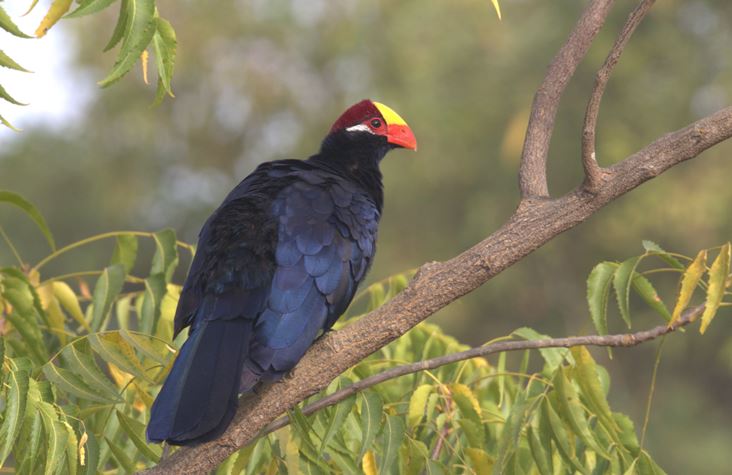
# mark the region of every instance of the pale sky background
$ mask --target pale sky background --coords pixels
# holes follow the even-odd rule
[[[84,114],[86,107],[98,88],[91,74],[71,68],[76,39],[67,32],[72,22],[84,22],[85,18],[59,21],[42,39],[21,39],[0,29],[0,48],[19,64],[34,73],[24,73],[0,67],[0,83],[13,98],[29,105],[21,107],[0,100],[0,114],[17,127],[25,130],[37,127],[48,127],[59,130],[74,126]],[[48,9],[51,0],[42,0],[29,15],[22,16],[30,5],[30,0],[7,0],[2,2],[2,6],[23,32],[31,36]],[[0,126],[0,147],[3,141],[13,138],[17,133]]]

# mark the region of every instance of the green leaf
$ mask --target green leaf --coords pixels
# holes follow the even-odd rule
[[[382,412],[383,404],[381,397],[374,391],[367,390],[361,393],[362,405],[361,403],[360,422],[362,433],[362,441],[361,450],[358,457],[359,460],[363,459],[364,454],[370,449],[381,427]]]
[[[559,416],[553,406],[551,397],[546,397],[541,405],[542,410],[541,414],[543,419],[542,423],[551,429],[551,434],[560,455],[566,463],[572,466],[585,475],[588,475],[588,471],[579,463],[574,453],[574,446],[570,439],[570,434]]]
[[[160,461],[162,450],[158,445],[148,445],[145,438],[145,424],[134,419],[117,410],[116,413],[120,426],[140,452],[143,455],[148,459],[156,463]]]
[[[381,473],[391,470],[396,464],[398,457],[399,449],[404,438],[405,432],[405,425],[401,416],[397,416],[387,415],[384,426],[383,435],[383,454],[381,466]]]
[[[530,424],[527,428],[527,437],[534,462],[539,471],[540,475],[553,475],[552,454],[551,445],[543,442],[549,442],[548,440],[542,441],[536,431]]]
[[[171,83],[174,70],[177,46],[177,41],[175,32],[172,26],[167,20],[157,17],[156,20],[156,31],[153,37],[152,43],[157,65],[159,79],[158,84],[158,90],[156,96],[156,102],[158,101],[157,96],[161,99],[166,93],[173,98]]]
[[[119,332],[120,336],[142,354],[163,365],[167,364],[167,355],[170,353],[166,346],[163,351],[153,343],[154,340],[150,336],[143,334],[138,334],[122,329]]]
[[[589,351],[585,346],[573,347],[571,351],[575,361],[574,373],[576,381],[580,387],[583,395],[591,411],[595,414],[608,430],[613,432],[617,431],[617,427],[614,423],[611,410],[605,396],[597,366]]]
[[[704,311],[701,320],[700,333],[704,334],[715,315],[723,299],[726,286],[726,279],[730,272],[730,258],[731,244],[727,241],[721,248],[708,273],[709,276],[707,294]]]
[[[114,402],[116,398],[112,398],[104,397],[95,391],[73,372],[57,366],[51,362],[43,366],[43,372],[47,379],[57,387],[70,394],[88,400],[103,403],[107,403]]]
[[[170,282],[178,262],[177,242],[174,230],[170,229],[165,229],[154,234],[154,238],[156,245],[156,251],[153,257],[150,276],[162,273],[165,277],[165,282]]]
[[[45,474],[48,475],[54,474],[58,468],[63,464],[68,437],[65,427],[59,419],[54,406],[38,397],[35,406],[40,413],[46,438],[46,459]],[[33,380],[30,380],[30,391],[40,394],[43,392],[41,386]]]
[[[629,329],[631,328],[631,320],[629,308],[629,297],[632,280],[635,276],[635,269],[643,256],[636,256],[625,261],[618,267],[614,275],[613,284],[615,291],[618,305],[621,315]]]
[[[151,275],[145,281],[145,291],[144,291],[140,316],[140,329],[143,333],[150,334],[155,334],[157,326],[161,313],[161,303],[166,291],[166,287],[165,276],[161,273]]]
[[[498,441],[498,445],[496,461],[498,473],[504,473],[507,468],[508,462],[517,449],[522,428],[526,419],[526,413],[528,405],[525,391],[520,391],[513,402],[510,412],[505,422]]]
[[[0,202],[5,202],[19,208],[25,212],[36,224],[45,237],[50,247],[54,252],[56,248],[53,237],[44,218],[35,206],[18,194],[13,192],[0,190]]]
[[[472,447],[480,448],[485,446],[485,431],[482,424],[467,418],[459,418],[458,423],[468,441],[469,446]]]
[[[0,369],[2,368],[4,361],[5,351],[4,338],[0,337]]]
[[[121,234],[116,237],[116,243],[111,262],[112,265],[116,264],[120,264],[123,266],[125,273],[130,273],[134,266],[136,260],[138,248],[138,239],[135,235],[129,234]]]
[[[335,434],[341,429],[346,418],[351,412],[355,404],[356,398],[355,396],[351,396],[337,404],[332,412],[332,415],[321,442],[320,451],[323,452],[327,448],[329,443]],[[348,384],[344,384],[339,388],[341,389],[350,384],[350,380]]]
[[[671,323],[678,321],[682,313],[688,306],[695,290],[706,268],[707,256],[707,250],[704,249],[698,252],[694,260],[685,271],[681,280],[679,295],[673,311]]]
[[[595,329],[601,335],[605,335],[608,333],[607,320],[607,306],[610,288],[615,272],[618,267],[617,263],[607,262],[602,262],[594,267],[589,276],[587,282],[587,299],[590,312]]]
[[[547,365],[549,371],[552,372],[562,363],[569,353],[569,350],[565,348],[543,348],[539,350]],[[527,340],[534,340],[547,339],[552,337],[537,332],[531,328],[527,327],[523,327],[514,331],[512,334]]]
[[[107,87],[123,77],[131,69],[150,42],[156,30],[155,13],[155,0],[129,0],[126,2],[127,18],[122,43],[118,56],[109,75],[97,83],[102,87]]]
[[[127,27],[129,10],[128,5],[131,0],[120,0],[120,10],[116,24],[111,37],[107,44],[103,49],[103,52],[107,52],[117,45],[123,36]]]
[[[110,332],[102,334],[93,334],[89,335],[88,340],[92,348],[106,361],[113,364],[122,370],[135,376],[148,379],[140,362],[137,358],[133,348],[120,336],[118,332]]]
[[[117,0],[91,0],[86,2],[82,2],[79,7],[70,13],[65,16],[65,18],[76,18],[81,17],[87,15],[96,13],[105,9]]]
[[[643,246],[646,251],[654,254],[660,257],[672,267],[676,269],[683,270],[684,266],[681,262],[654,242],[647,240],[642,241]]]
[[[2,422],[0,425],[0,466],[2,466],[12,450],[21,427],[24,415],[28,395],[29,381],[29,372],[21,369],[17,370],[11,370],[5,377],[4,383],[7,387],[4,397],[4,410],[2,414]],[[2,362],[0,362],[0,367],[2,367]]]
[[[15,36],[23,38],[32,38],[32,37],[22,32],[15,24],[11,19],[5,10],[0,6],[0,28]]]
[[[3,67],[23,72],[29,73],[32,72],[26,69],[21,66],[1,50],[0,51],[0,66]]]
[[[564,416],[563,420],[568,422],[574,432],[584,444],[603,457],[609,460],[610,456],[607,452],[598,442],[591,431],[577,392],[568,377],[567,372],[567,368],[562,367],[557,372],[554,378],[554,386],[561,411]]]
[[[85,463],[86,471],[86,475],[95,475],[99,466],[99,459],[100,453],[99,444],[96,437],[92,432],[88,432],[86,444],[84,444],[84,450],[86,457]]]
[[[640,447],[632,420],[626,415],[618,413],[613,413],[613,418],[615,422],[620,429],[620,439],[623,446],[634,456],[638,455],[640,451]]]
[[[15,105],[24,106],[28,104],[22,103],[20,102],[15,99],[6,91],[2,85],[0,85],[0,98],[5,100]]]
[[[123,286],[125,277],[124,267],[120,264],[116,264],[105,268],[96,283],[93,294],[93,310],[91,324],[91,328],[95,331],[103,330],[106,326],[109,314],[113,303]]]
[[[119,402],[121,399],[117,388],[99,368],[92,354],[89,343],[84,339],[80,339],[65,347],[61,352],[61,357],[65,365],[69,370],[74,372],[78,377],[97,392],[99,396],[110,401]]]
[[[667,321],[671,321],[671,314],[649,280],[640,274],[636,274],[632,282],[633,288],[649,306]]]
[[[128,473],[135,473],[136,469],[134,463],[128,456],[125,449],[115,444],[108,438],[104,437],[106,441],[108,446],[114,457],[122,468]]]
[[[409,401],[407,421],[408,421],[408,426],[410,430],[415,428],[420,422],[425,415],[428,397],[433,390],[434,386],[430,384],[423,384],[415,389],[412,394]]]

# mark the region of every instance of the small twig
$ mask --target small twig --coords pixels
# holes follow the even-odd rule
[[[701,305],[686,310],[676,322],[658,326],[649,330],[632,333],[609,335],[596,335],[541,339],[537,340],[504,341],[473,348],[468,350],[395,367],[356,382],[315,402],[305,406],[302,410],[303,414],[310,415],[322,409],[336,404],[361,391],[391,379],[421,371],[434,369],[449,364],[469,359],[507,351],[520,351],[528,349],[585,346],[614,347],[631,347],[657,338],[672,332],[695,321],[703,312],[705,306]],[[264,428],[260,437],[279,429],[289,424],[289,418],[285,416],[275,421]]]
[[[22,258],[12,242],[9,237],[5,232],[3,228],[0,225],[0,234],[10,249],[18,263],[21,268],[24,264]]]
[[[446,418],[442,428],[438,432],[438,439],[433,450],[431,454],[431,460],[437,460],[441,451],[443,444],[448,437],[450,428],[448,419]],[[445,414],[450,415],[452,410],[452,400],[449,394],[447,394],[445,400]]]
[[[655,392],[658,370],[660,363],[663,346],[665,341],[665,337],[661,339],[657,349],[652,374],[646,405],[643,425],[641,433],[640,446],[641,450],[643,449],[648,426],[649,425],[652,403]]]
[[[582,136],[582,160],[585,176],[585,188],[593,193],[601,181],[602,171],[597,161],[595,148],[597,120],[601,101],[611,74],[626,46],[631,36],[655,2],[655,0],[642,0],[629,16],[625,24],[601,68],[596,73],[594,87],[587,105]]]
[[[546,165],[549,147],[556,116],[562,94],[580,62],[586,54],[593,40],[604,23],[614,0],[593,0],[585,9],[566,42],[559,51],[548,68],[545,78],[536,93],[533,102],[522,153],[519,180],[522,198],[549,198],[546,172]]]

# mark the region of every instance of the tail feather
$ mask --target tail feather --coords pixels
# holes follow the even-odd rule
[[[235,414],[238,398],[240,378],[252,331],[252,322],[244,319],[205,321],[194,330],[182,347],[170,373],[152,407],[147,433],[148,440],[155,442],[165,441],[174,445],[190,445],[214,439],[224,431]]]

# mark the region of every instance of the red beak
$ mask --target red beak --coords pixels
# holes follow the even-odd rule
[[[387,142],[397,146],[416,151],[417,149],[417,144],[416,139],[411,129],[406,124],[402,125],[390,124],[387,127]]]

